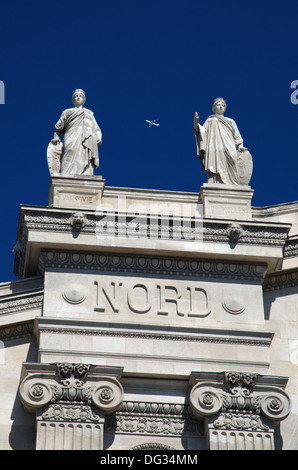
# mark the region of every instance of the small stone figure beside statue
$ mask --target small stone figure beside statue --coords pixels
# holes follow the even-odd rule
[[[48,146],[47,155],[48,164],[51,175],[55,175],[59,174],[66,175],[93,175],[94,169],[99,167],[98,147],[102,142],[102,133],[95,119],[92,111],[83,107],[86,101],[85,91],[77,89],[73,92],[72,101],[75,107],[64,110],[55,127],[54,137]],[[59,138],[63,134],[63,143]]]
[[[208,178],[208,183],[215,184],[240,185],[248,185],[252,174],[252,158],[249,152],[243,145],[243,140],[236,124],[234,120],[223,116],[226,109],[226,101],[222,98],[218,98],[214,100],[212,110],[214,114],[208,117],[203,125],[199,124],[199,116],[195,112],[194,123],[194,127],[197,150],[197,154],[202,164],[203,172],[207,172]]]

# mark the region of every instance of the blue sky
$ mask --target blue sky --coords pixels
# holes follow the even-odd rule
[[[298,200],[297,190],[298,150],[298,106],[291,103],[291,83],[298,78],[297,26],[298,0],[270,1],[130,0],[124,1],[56,1],[46,2],[17,0],[1,6],[1,30],[0,79],[5,83],[5,104],[0,105],[1,196],[2,214],[0,283],[14,279],[12,251],[16,238],[20,204],[46,206],[50,179],[46,158],[47,146],[53,135],[54,126],[63,110],[71,106],[71,93],[76,88],[84,88],[87,96],[86,107],[93,111],[103,134],[103,143],[100,149],[100,168],[95,172],[105,177],[107,186],[161,189],[177,191],[198,192],[206,179],[196,155],[192,116],[198,111],[201,123],[211,114],[212,99],[222,95],[228,103],[226,114],[237,122],[246,146],[253,156],[254,169],[250,186],[254,189],[253,206],[266,206]],[[159,119],[160,127],[149,128],[144,119]]]

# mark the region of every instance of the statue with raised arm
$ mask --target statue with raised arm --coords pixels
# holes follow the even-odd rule
[[[69,175],[93,175],[94,168],[99,168],[98,146],[102,144],[102,133],[95,119],[92,111],[83,107],[86,100],[85,92],[81,89],[77,89],[73,92],[72,101],[75,107],[64,110],[55,127],[54,137],[49,144],[47,154],[49,170],[52,175],[56,174]],[[61,135],[63,135],[63,144],[60,139]]]
[[[200,159],[202,164],[203,172],[207,172],[208,176],[208,183],[214,183],[236,185],[248,185],[252,174],[252,158],[249,152],[243,145],[243,140],[236,124],[234,120],[223,116],[226,109],[226,101],[222,98],[218,98],[214,100],[212,110],[214,114],[208,117],[203,125],[199,124],[199,116],[195,112],[194,122],[194,126],[197,150],[197,154]]]

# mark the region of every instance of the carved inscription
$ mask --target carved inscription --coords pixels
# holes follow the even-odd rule
[[[94,196],[85,194],[65,193],[67,192],[62,193],[61,191],[60,195],[60,199],[63,201],[76,201],[84,203],[88,203],[91,204],[95,202],[95,200]]]
[[[204,317],[210,314],[211,310],[208,301],[207,292],[193,283],[174,284],[173,281],[169,282],[154,281],[142,282],[128,282],[100,280],[95,280],[94,284],[96,291],[96,304],[93,311],[111,314],[116,314],[124,310],[141,315],[148,313],[164,316],[173,315],[180,317]]]

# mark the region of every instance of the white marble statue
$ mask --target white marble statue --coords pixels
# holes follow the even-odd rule
[[[208,117],[203,126],[199,122],[199,116],[195,112],[194,123],[195,134],[197,149],[197,154],[202,163],[203,171],[208,173],[208,183],[217,183],[235,185],[248,185],[252,172],[252,159],[250,154],[247,149],[243,146],[243,140],[236,124],[234,120],[223,116],[226,109],[226,101],[222,98],[218,98],[214,100],[212,110],[214,114]]]
[[[102,142],[102,133],[94,117],[93,112],[83,107],[86,100],[85,91],[78,89],[73,92],[72,101],[75,107],[64,110],[60,118],[56,124],[54,136],[48,147],[47,153],[49,169],[51,174],[76,175],[93,175],[93,170],[99,166],[98,147]],[[64,136],[63,143],[59,140],[62,133]]]

